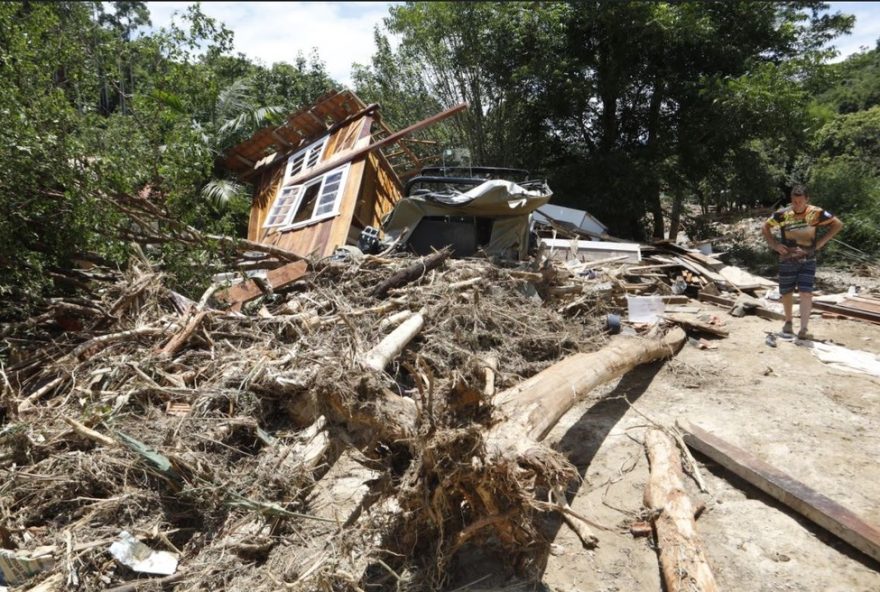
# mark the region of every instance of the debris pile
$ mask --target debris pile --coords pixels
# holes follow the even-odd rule
[[[352,261],[324,261],[303,279],[246,307],[245,314],[212,308],[211,287],[197,303],[165,288],[162,275],[137,262],[124,276],[98,290],[99,298],[54,299],[43,314],[4,331],[11,348],[3,375],[0,436],[2,541],[11,554],[24,557],[38,549],[49,558],[29,583],[60,577],[84,590],[124,589],[142,576],[127,563],[113,561],[125,544],[173,556],[180,566],[164,580],[193,589],[433,589],[441,585],[450,561],[460,549],[476,544],[494,546],[523,572],[546,545],[536,525],[542,514],[563,508],[547,501],[576,475],[565,457],[539,443],[554,420],[523,438],[522,425],[529,425],[529,379],[576,355],[588,355],[606,345],[606,312],[621,310],[609,297],[618,281],[597,267],[589,277],[548,262],[539,270],[495,265],[486,260],[448,260],[444,251],[425,258],[368,256]],[[652,339],[630,338],[621,343],[639,348],[638,358],[577,388],[589,389],[637,364],[673,353],[668,345],[649,351]],[[554,411],[556,419],[573,404],[569,392]],[[440,262],[426,272],[430,257]],[[573,361],[583,375],[583,359]]]

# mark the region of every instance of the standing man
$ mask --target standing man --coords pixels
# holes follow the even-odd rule
[[[785,334],[792,334],[793,291],[796,285],[800,296],[800,327],[798,339],[812,339],[808,326],[812,305],[812,298],[816,269],[816,252],[824,247],[843,227],[843,223],[835,216],[822,208],[809,204],[809,196],[804,185],[795,185],[791,192],[791,205],[777,211],[763,224],[762,233],[770,248],[779,253],[779,289],[784,307],[785,321],[782,331]],[[827,229],[820,238],[816,235],[819,226]],[[773,234],[773,230],[778,230],[779,240]]]

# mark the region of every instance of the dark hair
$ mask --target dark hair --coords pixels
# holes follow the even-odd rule
[[[808,197],[809,195],[808,191],[806,186],[802,184],[797,184],[792,187],[791,194],[792,196],[797,195],[803,195]]]

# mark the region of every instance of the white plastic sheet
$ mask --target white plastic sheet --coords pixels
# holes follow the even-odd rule
[[[821,361],[832,367],[843,370],[868,374],[880,378],[880,358],[872,353],[860,350],[853,350],[841,346],[812,341],[798,341],[797,344],[811,349],[812,353]]]
[[[176,571],[178,563],[178,556],[166,551],[156,551],[136,539],[128,531],[122,531],[119,536],[119,540],[111,544],[109,551],[113,557],[136,572],[163,575],[171,575]]]

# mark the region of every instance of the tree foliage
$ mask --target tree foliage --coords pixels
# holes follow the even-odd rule
[[[852,26],[853,18],[830,12],[822,2],[593,2],[410,2],[393,6],[375,35],[377,50],[368,63],[352,67],[356,90],[366,102],[381,102],[384,119],[399,129],[461,101],[471,104],[466,113],[430,130],[441,147],[467,147],[473,164],[521,167],[548,178],[559,203],[587,208],[622,236],[662,235],[668,222],[674,236],[685,204],[691,200],[705,208],[781,200],[792,182],[810,180],[817,199],[847,217],[846,237],[864,244],[876,239],[880,76],[880,47],[828,66],[828,42]],[[0,292],[6,318],[52,285],[54,272],[85,251],[121,262],[127,255],[126,229],[134,222],[111,206],[114,195],[140,194],[165,208],[173,220],[216,232],[243,233],[250,189],[224,176],[215,163],[223,150],[335,86],[316,53],[266,67],[233,52],[233,34],[227,26],[206,16],[197,4],[185,9],[167,28],[145,30],[150,14],[144,2],[0,3]],[[153,245],[152,255],[183,285],[196,289],[216,252],[209,248],[185,253],[171,243]]]
[[[309,102],[334,85],[316,56],[268,68],[232,54],[233,36],[229,28],[205,15],[197,5],[190,6],[166,28],[146,32],[141,28],[149,22],[149,12],[144,2],[13,2],[0,4],[0,249],[0,295],[3,319],[27,314],[30,301],[52,287],[54,271],[68,266],[71,260],[87,252],[122,263],[128,250],[125,232],[134,223],[111,206],[114,195],[142,195],[168,210],[177,221],[211,231],[241,234],[249,204],[248,190],[222,178],[214,163],[221,151],[279,115]],[[158,263],[176,274],[179,285],[195,288],[209,269],[205,264],[215,256],[211,249],[184,253],[171,243],[151,246]]]
[[[393,8],[384,26],[401,41],[394,52],[386,44],[372,70],[360,71],[359,86],[367,92],[380,87],[384,96],[436,96],[445,104],[466,100],[471,106],[456,135],[480,164],[518,166],[546,173],[560,201],[592,210],[621,234],[639,236],[645,210],[652,213],[654,236],[662,235],[665,223],[660,194],[673,196],[673,228],[684,198],[718,195],[721,185],[738,185],[751,165],[764,165],[756,198],[779,194],[785,181],[769,171],[790,171],[810,126],[808,85],[829,53],[822,49],[829,40],[852,27],[852,17],[822,12],[826,5],[818,2],[767,3],[741,0],[721,3],[589,2],[567,3],[407,3]]]

